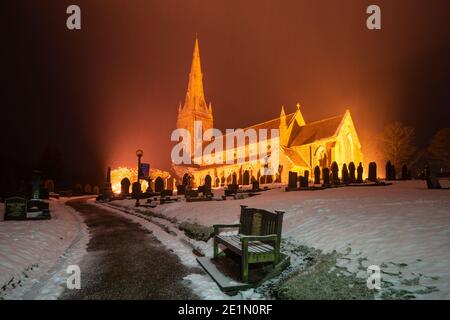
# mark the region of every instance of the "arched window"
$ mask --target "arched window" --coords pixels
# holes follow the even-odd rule
[[[324,168],[328,166],[328,161],[326,151],[324,147],[322,146],[321,146],[316,149],[315,157],[317,162],[321,168]]]

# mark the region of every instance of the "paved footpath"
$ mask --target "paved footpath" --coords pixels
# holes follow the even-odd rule
[[[100,208],[81,199],[71,201],[67,203],[83,216],[88,227],[91,238],[87,248],[87,253],[80,264],[81,274],[81,290],[65,290],[59,299],[193,299],[197,298],[184,283],[183,277],[194,272],[180,262],[177,256],[169,251],[147,230],[136,223],[110,211]]]

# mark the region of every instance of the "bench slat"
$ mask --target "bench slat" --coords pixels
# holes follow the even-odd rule
[[[238,252],[240,255],[242,252],[242,243],[239,235],[225,236],[218,235],[217,238],[220,242],[227,246],[231,246],[233,250],[232,251]],[[274,247],[270,245],[257,241],[259,242],[249,242],[249,253],[253,254],[270,252],[274,250]]]

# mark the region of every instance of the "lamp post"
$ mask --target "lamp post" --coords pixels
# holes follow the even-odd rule
[[[141,158],[143,155],[144,154],[142,150],[140,149],[139,148],[136,152],[136,156],[138,157],[138,169],[137,173],[138,173],[137,177],[137,181],[139,185],[139,191],[137,195],[136,202],[135,206],[138,207],[140,206],[140,201],[139,203],[140,197],[140,184],[141,166]]]

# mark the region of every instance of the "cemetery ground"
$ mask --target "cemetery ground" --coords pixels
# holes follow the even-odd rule
[[[67,206],[66,199],[52,200],[53,214],[57,219],[35,222],[0,222],[0,281],[6,282],[12,274],[15,280],[9,283],[2,298],[81,298],[80,293],[64,291],[66,275],[63,265],[78,263],[86,273],[87,287],[83,294],[89,298],[109,297],[93,290],[95,286],[105,293],[111,288],[118,288],[129,280],[134,284],[124,292],[133,292],[142,285],[137,279],[150,282],[149,289],[155,296],[173,298],[163,293],[172,290],[181,297],[207,299],[262,299],[266,298],[297,299],[450,299],[450,193],[445,190],[428,190],[424,181],[399,181],[384,187],[346,187],[312,191],[285,192],[282,185],[254,197],[237,200],[194,202],[177,201],[152,208],[134,207],[135,200],[119,200],[103,204],[97,203],[92,199],[82,199],[72,204],[79,213]],[[284,210],[282,251],[290,256],[292,265],[279,276],[265,283],[261,287],[244,291],[230,297],[221,292],[214,282],[197,267],[196,253],[212,257],[211,225],[238,223],[241,205],[272,210]],[[379,265],[382,275],[381,290],[369,290],[366,285],[367,269],[371,265]],[[160,268],[166,268],[160,278],[164,282],[166,270],[172,274],[173,282],[169,285],[151,285],[151,276],[159,266],[153,260],[161,260]],[[135,246],[107,246],[108,242],[125,241],[129,237]],[[116,282],[111,284],[113,277],[110,268],[117,259]],[[216,198],[220,198],[223,189],[213,190]],[[133,269],[132,275],[120,269]]]

